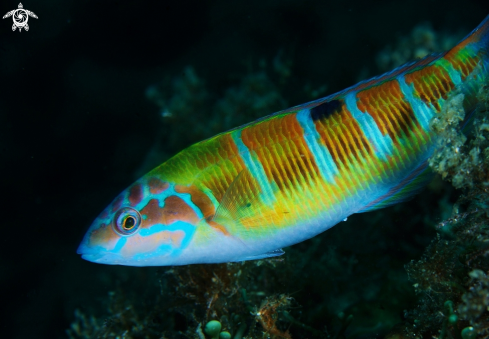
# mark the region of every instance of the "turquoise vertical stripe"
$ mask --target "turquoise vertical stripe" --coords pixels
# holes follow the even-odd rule
[[[422,128],[426,131],[429,131],[429,122],[433,116],[433,112],[421,99],[417,98],[414,94],[415,90],[413,85],[410,86],[406,83],[404,75],[398,75],[397,79],[400,85],[400,87],[405,99],[409,102],[417,120]]]
[[[448,72],[451,79],[455,86],[461,85],[462,83],[460,72],[454,69],[453,65],[448,61],[442,58],[437,61],[437,65],[438,64],[442,67]]]
[[[388,156],[392,155],[394,148],[393,142],[389,135],[383,136],[373,117],[367,112],[363,112],[358,108],[357,103],[356,92],[351,92],[345,96],[345,100],[347,108],[359,124],[364,134],[370,143],[375,149],[375,155],[381,159],[386,160]]]
[[[240,155],[245,165],[252,175],[257,181],[260,186],[262,192],[261,197],[264,203],[269,205],[275,201],[274,193],[276,189],[273,189],[272,184],[269,182],[263,167],[256,154],[254,151],[250,151],[246,145],[242,142],[241,136],[242,130],[240,129],[231,133],[232,138],[236,145],[238,149]]]
[[[296,113],[296,118],[300,125],[304,131],[304,139],[314,158],[314,160],[318,167],[323,180],[333,183],[335,179],[335,175],[339,173],[339,171],[327,147],[320,142],[321,138],[310,115],[310,109],[304,109]]]

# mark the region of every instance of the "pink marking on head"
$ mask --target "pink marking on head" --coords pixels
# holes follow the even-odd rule
[[[178,221],[183,221],[195,225],[199,222],[199,218],[193,209],[180,198],[176,196],[171,196],[165,199],[165,205],[163,208],[159,207],[159,201],[156,199],[151,199],[145,207],[139,212],[143,215],[147,215],[147,219],[142,224],[141,228],[149,228],[155,224],[162,224],[169,225]]]
[[[111,226],[104,223],[90,233],[88,246],[101,246],[109,250],[113,249],[116,243],[120,236],[115,233]]]
[[[142,228],[148,228],[155,224],[162,223],[164,222],[162,210],[163,209],[159,207],[159,203],[157,199],[151,199],[145,207],[140,211],[141,215],[145,215],[147,216],[147,220],[143,220],[141,227]]]
[[[157,194],[161,193],[167,189],[168,189],[170,183],[166,182],[154,177],[150,179],[148,183],[150,189],[150,193],[153,194]]]
[[[112,208],[112,212],[116,212],[121,207],[123,200],[123,196],[121,195],[117,197],[113,203]]]
[[[215,208],[210,198],[195,186],[194,185],[190,186],[179,185],[175,185],[175,191],[178,193],[187,193],[191,195],[191,199],[194,204],[200,209],[203,214],[205,218],[209,217],[215,214]]]
[[[200,221],[195,211],[182,199],[176,196],[170,196],[165,199],[165,205],[162,210],[163,214],[164,223],[168,225],[178,221],[183,221],[195,225]]]
[[[147,237],[142,237],[137,234],[132,237],[128,238],[128,245],[123,247],[120,253],[124,256],[132,256],[136,254],[149,253],[155,251],[162,245],[170,245],[174,248],[180,248],[185,237],[185,232],[181,230],[176,230],[174,231],[165,231],[159,232]]]
[[[141,184],[135,184],[135,185],[131,187],[129,197],[128,199],[131,205],[132,206],[136,206],[143,198],[143,192]]]

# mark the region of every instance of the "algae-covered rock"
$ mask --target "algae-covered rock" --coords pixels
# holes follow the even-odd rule
[[[439,116],[431,122],[431,127],[441,135],[438,147],[430,160],[430,165],[434,171],[440,174],[457,188],[463,189],[463,193],[455,205],[451,217],[439,224],[441,233],[427,249],[420,260],[411,262],[406,268],[413,285],[420,297],[418,306],[408,313],[408,324],[404,330],[412,337],[422,337],[431,336],[439,338],[457,337],[472,338],[477,335],[489,335],[489,280],[486,275],[489,270],[489,199],[489,133],[487,125],[487,111],[489,100],[489,84],[481,88],[478,97],[479,103],[467,124],[469,128],[461,129],[460,124],[466,115],[462,106],[463,94],[457,94],[449,99]],[[450,308],[445,307],[450,300]]]

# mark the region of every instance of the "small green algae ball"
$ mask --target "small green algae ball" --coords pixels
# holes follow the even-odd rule
[[[461,331],[461,335],[463,339],[472,339],[476,338],[477,333],[476,332],[473,327],[470,326],[465,328]]]
[[[231,334],[229,332],[225,331],[224,331],[220,333],[219,338],[220,339],[231,339]]]
[[[454,314],[451,314],[448,319],[448,320],[450,324],[454,324],[457,323],[458,319],[458,316]]]
[[[205,333],[213,338],[218,338],[219,334],[221,330],[221,324],[219,321],[215,320],[210,320],[206,325],[204,331]]]

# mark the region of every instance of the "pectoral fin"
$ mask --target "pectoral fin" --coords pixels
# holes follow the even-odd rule
[[[247,169],[243,169],[235,178],[226,191],[218,207],[214,216],[210,221],[235,229],[240,225],[246,225],[247,227],[260,226],[259,223],[262,222],[262,217],[265,208],[261,200],[261,195],[266,194],[271,194],[271,192],[263,192],[256,180]]]

